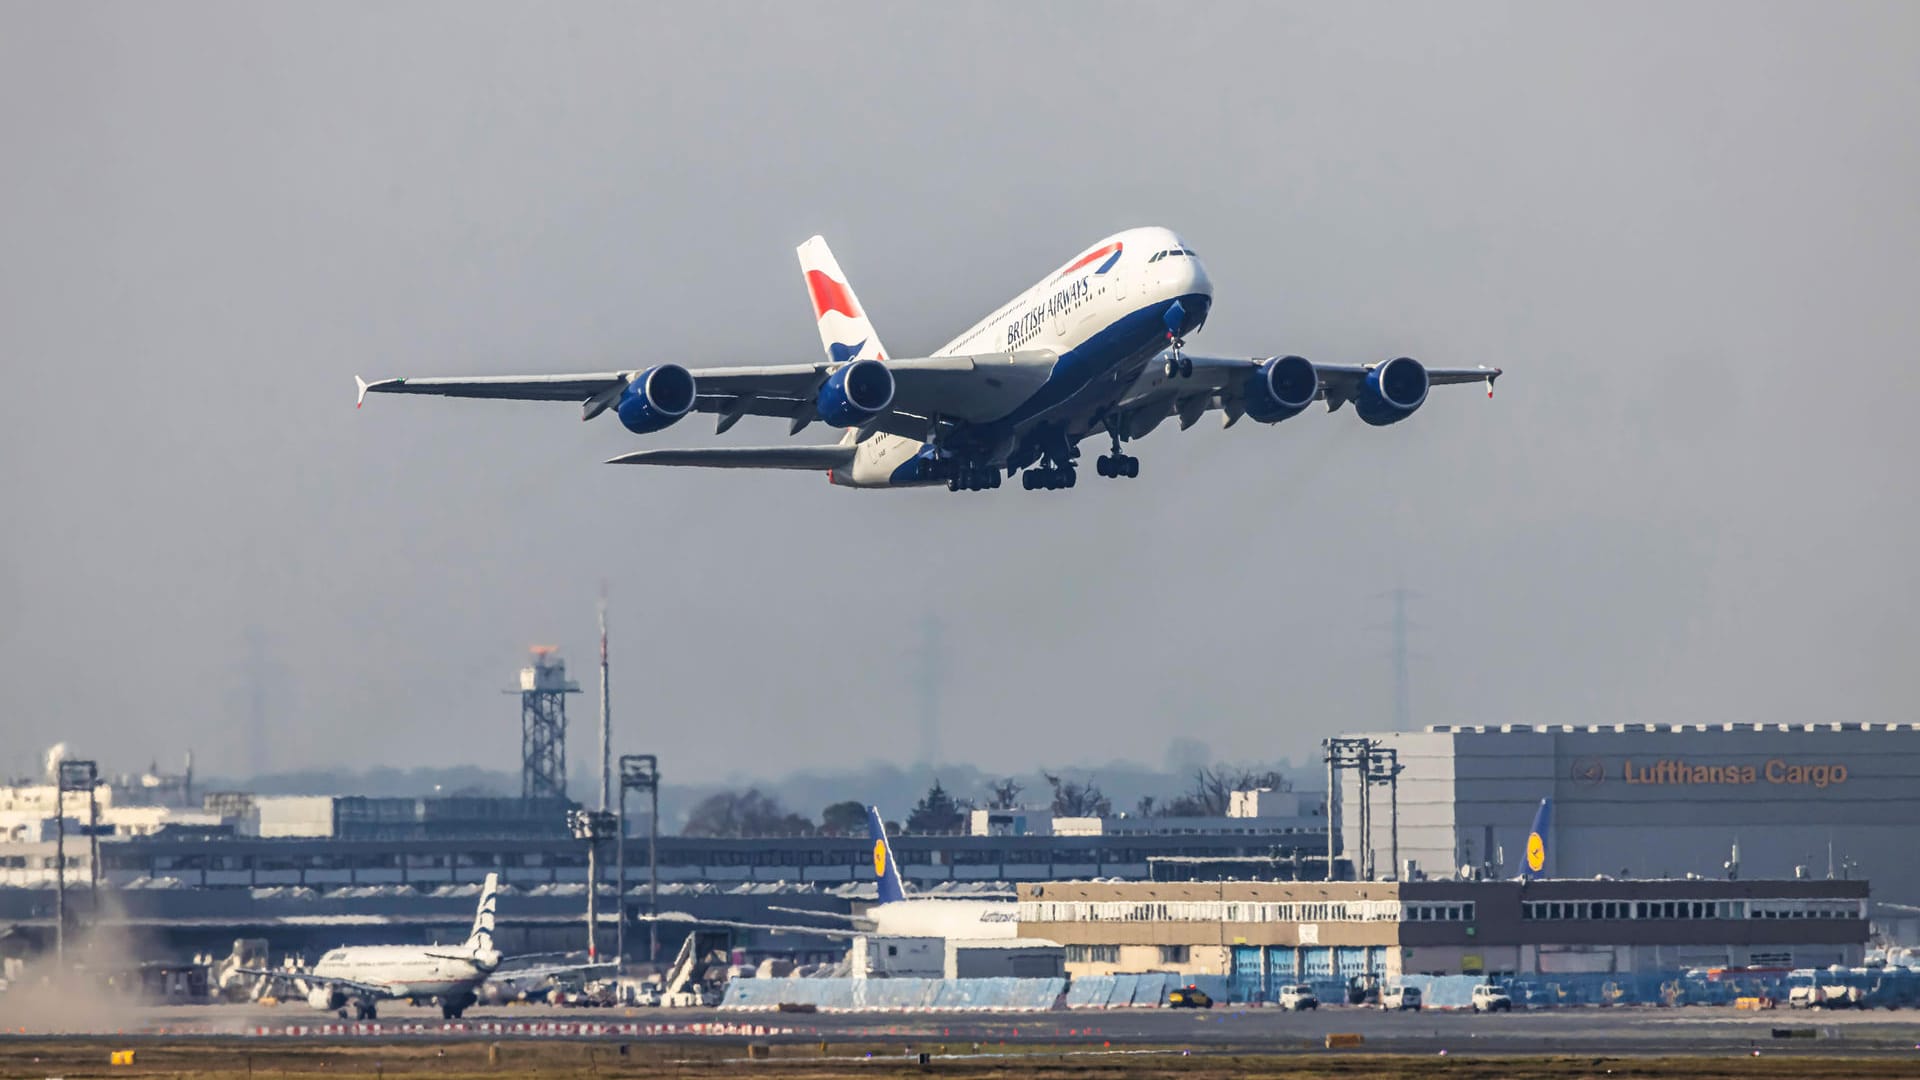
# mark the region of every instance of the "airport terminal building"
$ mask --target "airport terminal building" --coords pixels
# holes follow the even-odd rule
[[[1792,969],[1861,964],[1869,934],[1866,881],[1583,880],[1547,879],[1532,881],[1306,882],[1064,882],[1019,884],[1019,935],[1063,944],[1067,969],[1074,977],[1157,971],[1226,976],[1243,989],[1299,982],[1341,984],[1354,976],[1469,975],[1503,978],[1551,975],[1619,976],[1690,969]]]
[[[1721,878],[1737,843],[1741,879],[1860,878],[1871,879],[1875,901],[1920,902],[1920,863],[1911,856],[1920,825],[1920,724],[1688,725],[1622,725],[1435,727],[1423,731],[1365,735],[1398,754],[1398,855],[1430,877],[1456,876],[1463,866],[1496,878],[1520,874],[1529,826],[1539,799],[1553,798],[1547,872],[1554,877]],[[1390,794],[1381,784],[1373,787],[1370,837],[1361,836],[1357,781],[1350,774],[1341,786],[1341,849],[1352,854],[1370,846],[1381,877],[1393,863]]]

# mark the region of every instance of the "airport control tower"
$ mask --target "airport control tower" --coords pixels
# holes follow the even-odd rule
[[[564,661],[557,656],[554,646],[534,646],[532,663],[521,670],[519,689],[506,691],[519,694],[522,702],[522,779],[524,799],[551,798],[564,800],[566,796],[566,695],[581,692],[578,684],[567,679]]]

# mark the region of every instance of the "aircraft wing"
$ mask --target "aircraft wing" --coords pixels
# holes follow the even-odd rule
[[[527,978],[541,978],[569,974],[582,974],[600,971],[613,971],[618,965],[611,961],[590,963],[582,962],[551,964],[503,970],[496,969],[489,974],[489,978],[505,980],[515,980]]]
[[[938,421],[981,422],[1000,418],[1026,400],[1049,376],[1058,357],[1050,351],[900,359],[885,362],[896,383],[892,407],[869,426],[874,430],[922,439]],[[721,432],[746,414],[790,419],[796,431],[814,418],[814,401],[824,380],[843,364],[820,363],[690,368],[696,387],[695,411],[718,414]],[[369,382],[356,377],[360,404],[370,392],[535,401],[568,401],[580,403],[586,420],[611,407],[639,370],[548,375],[398,378]]]
[[[387,986],[338,977],[320,976],[296,970],[252,968],[241,967],[232,969],[235,973],[292,982],[296,981],[318,986],[337,987],[372,997],[390,996]]]
[[[637,920],[698,926],[754,930],[776,933],[788,933],[805,934],[826,937],[851,938],[861,936],[865,931],[797,925],[763,924],[738,921],[700,918],[684,912],[662,912],[654,916],[636,915]]]
[[[856,454],[855,446],[792,446],[745,448],[661,449],[632,452],[608,459],[607,463],[716,468],[785,469],[822,471],[850,465]]]
[[[1194,371],[1190,377],[1159,380],[1122,400],[1115,408],[1131,417],[1131,436],[1140,437],[1169,417],[1178,416],[1182,431],[1190,427],[1207,412],[1218,410],[1225,414],[1225,426],[1230,426],[1244,414],[1241,393],[1246,377],[1270,358],[1226,358],[1189,356]],[[1376,365],[1333,365],[1313,363],[1320,383],[1316,398],[1327,403],[1330,411],[1353,399],[1366,376]],[[1431,386],[1486,382],[1489,390],[1503,371],[1497,367],[1435,368],[1425,368]]]

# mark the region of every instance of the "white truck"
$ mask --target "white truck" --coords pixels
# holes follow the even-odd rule
[[[1512,1008],[1512,1001],[1509,995],[1499,986],[1492,984],[1479,984],[1472,989],[1471,1004],[1473,1011],[1477,1013],[1510,1012]]]
[[[1318,1001],[1311,986],[1306,984],[1295,984],[1283,987],[1279,993],[1278,1004],[1280,1008],[1291,1011],[1317,1010]]]

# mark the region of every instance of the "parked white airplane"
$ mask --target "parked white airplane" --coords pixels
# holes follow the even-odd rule
[[[239,973],[298,983],[314,1009],[339,1012],[344,1018],[350,1008],[357,1019],[376,1019],[378,1001],[391,999],[432,1000],[440,1005],[444,1019],[456,1019],[476,1000],[478,987],[500,967],[503,958],[494,944],[498,880],[491,872],[484,881],[470,933],[464,944],[449,947],[401,945],[339,947],[325,954],[309,971],[239,968]],[[514,978],[527,978],[606,965],[567,964],[514,970]]]
[[[869,836],[874,843],[873,861],[878,881],[878,902],[864,914],[873,926],[873,933],[881,936],[932,937],[966,940],[1016,937],[1018,928],[1017,904],[1011,900],[969,899],[934,897],[907,897],[879,810],[871,805],[868,809]]]
[[[823,238],[813,237],[797,249],[826,355],[825,362],[689,369],[671,361],[638,370],[556,375],[357,380],[361,404],[368,392],[577,402],[588,420],[610,409],[635,434],[656,433],[695,411],[717,414],[717,432],[725,432],[745,415],[786,418],[794,435],[816,420],[847,431],[837,445],[648,450],[620,455],[610,463],[825,471],[833,484],[866,488],[945,484],[953,491],[998,488],[1002,477],[1021,472],[1028,490],[1073,487],[1080,440],[1103,433],[1111,442],[1096,471],[1103,477],[1137,477],[1140,462],[1120,448],[1177,415],[1182,431],[1216,409],[1229,427],[1243,416],[1276,424],[1323,400],[1331,412],[1350,402],[1362,420],[1377,427],[1406,419],[1423,405],[1431,385],[1485,382],[1490,396],[1500,368],[1427,368],[1407,356],[1365,365],[1319,365],[1298,356],[1240,359],[1188,356],[1185,337],[1203,327],[1212,306],[1212,285],[1197,255],[1171,230],[1148,226],[1115,234],[1087,249],[926,358],[891,359]]]
[[[849,929],[827,928],[803,924],[766,924],[704,919],[682,912],[661,912],[658,921],[756,930],[812,934],[836,939],[868,935],[888,937],[937,937],[960,940],[1011,938],[1018,935],[1017,903],[1011,900],[907,896],[878,807],[867,807],[869,838],[873,842],[872,862],[877,888],[876,902],[858,917],[814,910],[774,907],[768,909],[777,913],[848,922]]]

